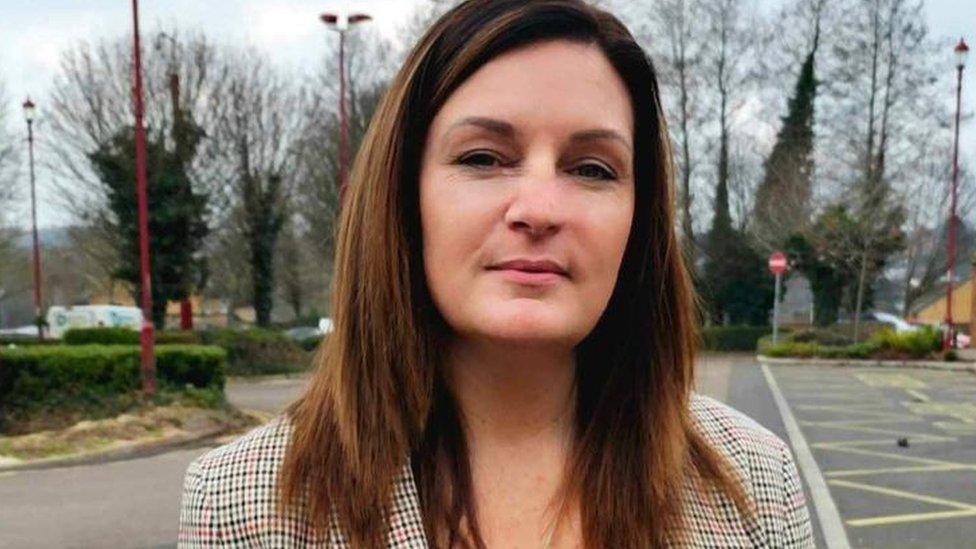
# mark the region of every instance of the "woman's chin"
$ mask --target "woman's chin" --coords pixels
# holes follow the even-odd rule
[[[508,342],[518,345],[554,344],[559,346],[572,345],[585,336],[585,332],[579,335],[581,328],[568,324],[566,314],[555,314],[551,311],[520,311],[514,314],[497,314],[492,316],[478,326],[472,327],[478,338]]]

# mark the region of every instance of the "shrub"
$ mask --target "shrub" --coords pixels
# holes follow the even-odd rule
[[[785,357],[808,358],[817,356],[819,346],[813,343],[791,342],[785,342],[774,345],[770,345],[764,348],[762,355],[773,357]]]
[[[44,345],[55,345],[60,344],[61,341],[49,339],[39,340],[35,337],[21,336],[2,336],[0,339],[0,348],[9,347],[35,346]]]
[[[934,328],[926,326],[916,331],[899,333],[889,328],[876,332],[869,340],[876,343],[880,348],[906,354],[913,358],[923,358],[941,350],[942,344],[942,337],[941,332]]]
[[[88,345],[92,344],[107,345],[138,345],[140,342],[140,333],[129,328],[121,327],[99,327],[95,328],[73,328],[66,331],[63,336],[62,340],[65,345]]]
[[[715,326],[704,328],[701,333],[703,349],[711,351],[753,351],[757,349],[758,340],[772,331],[771,326]]]
[[[201,338],[199,332],[191,331],[169,330],[157,331],[155,335],[155,343],[158,345],[197,345],[202,344]]]
[[[261,329],[248,329],[244,330],[221,330],[198,332],[203,343],[222,347],[227,353],[227,373],[231,375],[262,375],[305,371],[310,367],[311,361],[307,353],[295,342],[278,332]]]
[[[121,403],[128,402],[141,386],[140,361],[140,350],[137,346],[125,345],[106,346],[100,345],[69,346],[61,345],[8,349],[0,349],[0,429],[5,415],[21,415],[36,410],[55,410],[60,413],[82,410],[106,411],[119,408]],[[162,346],[157,348],[157,379],[160,389],[183,391],[188,386],[212,391],[223,392],[226,355],[220,348],[196,346]]]
[[[296,343],[305,351],[310,352],[315,351],[323,344],[327,341],[328,337],[327,334],[324,338],[319,336],[315,336],[302,339]]]

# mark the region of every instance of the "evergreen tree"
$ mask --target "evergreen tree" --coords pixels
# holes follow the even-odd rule
[[[793,97],[789,99],[787,112],[770,155],[765,163],[765,176],[758,188],[754,210],[754,231],[758,239],[771,250],[782,246],[786,236],[792,231],[801,230],[809,221],[811,211],[812,178],[814,169],[813,152],[814,140],[813,123],[817,81],[815,75],[815,58],[818,41],[815,37],[813,47],[804,61],[797,81]]]
[[[152,313],[154,323],[160,327],[164,326],[166,307],[169,301],[177,301],[189,296],[195,286],[203,286],[206,270],[200,251],[208,230],[205,218],[208,196],[193,190],[187,168],[203,135],[190,120],[177,126],[179,132],[185,132],[176,139],[177,146],[172,151],[167,149],[162,135],[147,139],[147,168],[151,271]],[[124,129],[89,155],[89,160],[105,189],[110,215],[103,219],[117,236],[119,263],[115,271],[115,277],[132,283],[137,299],[141,294],[140,253],[135,162],[135,144],[133,127]]]
[[[773,280],[768,274],[765,260],[754,248],[748,235],[733,227],[729,207],[727,176],[718,178],[712,225],[705,239],[704,250],[706,255],[701,290],[708,309],[707,313],[714,324],[739,324],[766,325],[773,298]]]

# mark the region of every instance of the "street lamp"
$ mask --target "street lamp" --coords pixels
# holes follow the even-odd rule
[[[141,345],[141,369],[143,380],[143,392],[148,397],[156,392],[156,377],[154,347],[154,329],[152,315],[152,303],[148,216],[146,131],[143,123],[144,109],[138,7],[138,0],[132,0],[133,34],[133,98],[135,122],[135,155],[138,210],[138,221],[140,240],[140,283],[143,318],[140,341]]]
[[[959,42],[954,49],[957,73],[957,82],[956,105],[953,156],[952,180],[951,187],[951,208],[949,220],[948,251],[948,278],[946,316],[947,333],[943,343],[943,351],[955,347],[955,330],[953,326],[952,311],[952,298],[955,268],[956,242],[956,219],[958,172],[958,149],[961,103],[961,96],[962,76],[969,48],[961,37]]]
[[[339,33],[340,38],[339,61],[340,85],[339,103],[340,119],[340,143],[339,160],[340,204],[342,203],[347,184],[348,130],[348,124],[346,112],[345,87],[345,36],[349,28],[353,25],[371,20],[371,16],[361,13],[348,15],[339,13],[323,13],[319,18],[328,26]]]
[[[177,155],[182,155],[184,151],[184,140],[186,136],[183,125],[184,120],[180,106],[180,82],[176,58],[179,45],[175,37],[167,32],[159,32],[154,41],[154,47],[157,52],[162,52],[165,40],[171,44],[172,52],[168,66],[172,114],[173,118],[172,127],[172,137]],[[189,285],[186,279],[188,269],[184,269],[181,283],[186,294],[180,301],[180,329],[186,331],[193,330],[193,312],[190,297]],[[184,181],[179,190],[182,200],[186,200],[188,182]]]
[[[43,340],[44,336],[43,330],[41,272],[40,248],[37,224],[36,191],[33,146],[33,123],[35,116],[35,105],[28,97],[22,105],[28,129],[29,168],[32,222],[33,256],[34,297],[35,311],[35,322],[37,326],[39,340]]]

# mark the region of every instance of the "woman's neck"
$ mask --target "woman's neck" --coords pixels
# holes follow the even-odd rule
[[[473,451],[481,443],[512,445],[554,437],[567,442],[571,435],[575,408],[574,381],[574,355],[571,348],[516,345],[458,340],[449,345],[446,368],[448,381],[464,419],[468,438]]]

